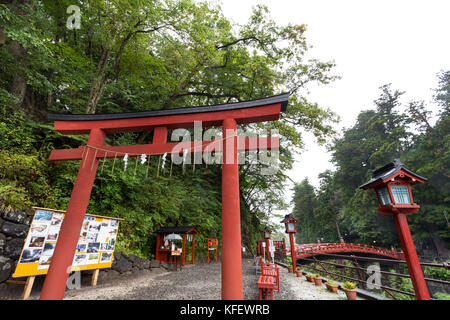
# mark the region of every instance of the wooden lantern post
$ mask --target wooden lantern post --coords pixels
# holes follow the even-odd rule
[[[270,258],[269,245],[270,245],[269,241],[271,237],[271,233],[272,231],[266,226],[264,230],[265,246],[266,254],[269,260],[270,260]]]
[[[295,245],[293,235],[296,231],[295,225],[298,221],[292,216],[294,215],[290,214],[285,216],[285,217],[281,222],[285,224],[285,232],[289,234],[290,241],[292,268],[294,274],[296,271],[296,258]]]
[[[379,204],[378,210],[380,214],[389,215],[393,216],[400,241],[402,247],[417,300],[430,300],[430,295],[424,277],[406,218],[406,214],[414,213],[418,211],[420,206],[413,202],[411,189],[411,185],[419,183],[424,183],[427,179],[413,172],[405,167],[403,163],[396,159],[396,160],[373,172],[373,176],[371,180],[360,186],[361,189],[374,189],[376,193]]]

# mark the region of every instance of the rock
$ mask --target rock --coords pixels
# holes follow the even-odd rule
[[[133,263],[129,260],[125,256],[120,253],[115,253],[114,255],[114,259],[111,267],[112,269],[117,271],[121,273],[124,273],[131,270],[133,266]]]
[[[6,245],[6,236],[4,234],[0,233],[0,256],[4,251],[4,249]]]
[[[137,257],[137,258],[134,264],[136,267],[142,270],[143,269],[149,269],[150,267],[150,260],[145,259],[143,258]]]
[[[110,269],[108,272],[104,272],[102,276],[103,279],[114,279],[119,277],[120,275],[120,273],[118,271]],[[100,275],[99,276],[100,278]]]
[[[27,236],[29,227],[26,225],[14,223],[7,221],[5,221],[0,229],[3,234],[17,238],[24,238]]]
[[[14,259],[18,259],[20,256],[23,247],[24,241],[24,239],[19,238],[15,238],[6,242],[6,245],[4,249],[3,255],[9,258]]]
[[[8,209],[3,212],[3,218],[6,220],[16,223],[25,224],[29,224],[31,219],[30,218],[25,212],[19,210],[9,209]]]
[[[139,259],[139,257],[135,255],[132,254],[127,256],[123,255],[134,264],[135,264],[137,259]]]
[[[13,265],[14,265],[12,260],[6,257],[2,256],[0,256],[0,283],[3,282],[9,278],[11,274],[13,269]]]
[[[1,228],[4,222],[4,221],[1,217],[0,219],[0,228]]]

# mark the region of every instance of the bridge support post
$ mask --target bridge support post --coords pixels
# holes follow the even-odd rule
[[[404,252],[405,258],[410,275],[411,279],[413,285],[417,300],[430,300],[430,296],[428,290],[420,264],[417,254],[415,246],[412,238],[405,214],[401,213],[394,213],[394,219],[401,244],[402,248]]]

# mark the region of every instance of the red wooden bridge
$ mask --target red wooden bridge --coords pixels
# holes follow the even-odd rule
[[[303,244],[295,245],[296,259],[306,258],[323,254],[344,253],[355,253],[355,252],[382,256],[398,260],[405,260],[404,254],[393,249],[391,250],[384,248],[369,245],[340,242],[342,243],[325,243]],[[292,254],[289,246],[287,248],[284,241],[273,241],[275,248],[278,253],[283,253],[288,256]],[[262,253],[262,241],[258,241],[258,254]]]
[[[305,244],[297,245],[295,246],[296,258],[305,258],[317,255],[329,253],[353,253],[355,252],[383,256],[398,260],[404,260],[404,254],[393,249],[391,250],[384,248],[369,245],[361,244],[347,243],[341,242],[343,243],[327,243]],[[290,248],[287,248],[287,255],[290,255]]]

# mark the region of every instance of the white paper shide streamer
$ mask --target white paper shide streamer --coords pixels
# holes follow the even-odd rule
[[[140,158],[141,164],[144,164],[147,160],[147,156],[144,154],[142,154]]]
[[[127,167],[128,161],[128,154],[126,153],[123,159],[124,163],[124,170],[125,172]]]
[[[164,169],[166,160],[167,153],[164,153],[163,157],[162,155],[162,166],[161,164],[162,169]]]

